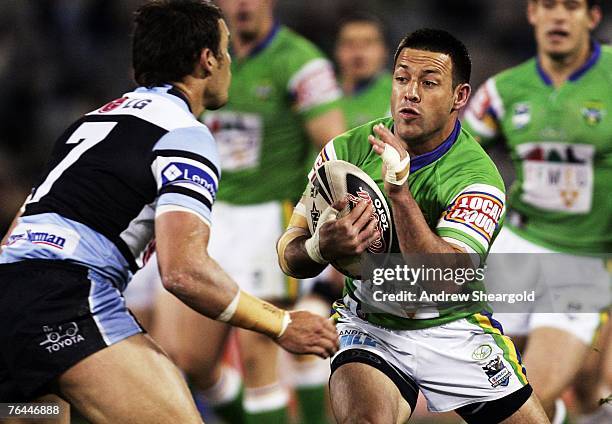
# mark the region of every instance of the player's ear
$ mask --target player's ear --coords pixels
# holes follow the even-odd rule
[[[451,111],[459,110],[466,106],[470,96],[471,92],[471,86],[467,83],[460,83],[455,87],[454,92],[454,99],[453,106]]]
[[[599,24],[601,22],[602,18],[602,12],[600,7],[598,6],[593,6],[588,11],[590,19],[589,28],[590,31],[594,30]]]
[[[204,48],[201,50],[200,57],[198,62],[198,66],[202,71],[202,73],[197,72],[200,76],[201,74],[204,79],[212,74],[213,70],[217,65],[217,58],[212,50],[208,48]]]
[[[535,25],[535,10],[537,6],[536,1],[538,0],[528,0],[527,9],[527,15],[528,21],[532,26]]]

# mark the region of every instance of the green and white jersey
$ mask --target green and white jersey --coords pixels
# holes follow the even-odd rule
[[[612,48],[593,43],[590,59],[559,88],[555,88],[535,58],[490,78],[477,92],[464,117],[465,128],[484,144],[501,136],[506,140],[517,175],[509,195],[509,227],[523,238],[552,250],[576,254],[599,254],[612,252],[612,82]]]
[[[349,95],[345,95],[340,101],[340,105],[344,113],[349,130],[383,116],[390,116],[390,99],[392,84],[392,75],[386,71],[380,73],[369,81],[356,88],[355,92]]]
[[[209,111],[203,115],[202,120],[212,132],[217,142],[222,170],[222,182],[216,199],[235,204],[253,204],[271,201],[299,198],[310,158],[311,144],[303,125],[306,121],[336,106],[341,92],[334,75],[332,65],[312,43],[285,27],[276,25],[268,37],[244,59],[234,59],[231,66],[232,76],[228,104],[218,111]]]
[[[412,194],[419,206],[430,228],[444,240],[462,247],[469,253],[477,253],[484,263],[490,246],[500,229],[505,214],[505,200],[504,185],[495,165],[483,149],[461,126],[458,120],[452,134],[433,151],[411,158],[409,185]],[[389,117],[376,120],[351,130],[331,140],[317,157],[314,167],[318,167],[327,160],[344,160],[357,166],[370,175],[384,194],[384,183],[382,175],[382,160],[372,149],[367,139],[376,124],[383,123],[388,129],[393,127],[393,119]],[[387,328],[408,329],[425,328],[452,321],[482,310],[486,305],[474,303],[469,308],[459,305],[443,310],[428,310],[414,314],[367,314],[368,321]],[[345,291],[352,297],[361,281],[346,278]],[[305,215],[310,211],[296,210]],[[364,299],[355,299],[361,302],[368,302]]]

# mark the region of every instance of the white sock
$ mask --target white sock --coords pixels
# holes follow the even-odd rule
[[[294,360],[293,367],[293,373],[292,378],[294,387],[299,388],[304,388],[322,386],[327,385],[330,374],[330,366],[329,359],[310,358],[307,360],[301,360],[303,361]]]
[[[281,409],[287,406],[289,399],[289,392],[279,383],[273,383],[273,384],[256,388],[245,388],[243,404],[245,412],[250,413],[261,413]]]
[[[612,404],[603,404],[595,409],[594,411],[588,414],[582,415],[576,418],[575,422],[578,424],[597,424],[612,423]]]
[[[562,424],[566,417],[567,412],[565,404],[562,399],[557,399],[555,402],[555,411],[553,419],[551,423],[552,424]]]
[[[242,379],[239,372],[232,367],[223,365],[221,369],[221,374],[219,379],[213,386],[206,390],[197,392],[195,397],[201,396],[206,402],[212,406],[222,405],[230,402],[237,398],[239,395],[242,384]]]

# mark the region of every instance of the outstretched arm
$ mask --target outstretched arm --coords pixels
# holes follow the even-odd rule
[[[191,308],[204,315],[237,326],[265,334],[276,340],[282,347],[294,353],[308,353],[326,357],[332,355],[337,349],[337,334],[332,324],[323,318],[304,311],[289,312],[278,308],[239,289],[237,285],[207,253],[207,247],[209,236],[209,227],[199,215],[185,211],[168,211],[156,216],[156,246],[160,273],[164,287]]]

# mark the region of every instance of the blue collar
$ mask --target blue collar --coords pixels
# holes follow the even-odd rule
[[[161,86],[151,87],[138,87],[134,92],[145,93],[153,93],[164,97],[172,101],[182,108],[191,113],[192,113],[188,100],[184,94],[179,90],[175,87],[169,84],[165,84]]]
[[[591,42],[591,48],[592,52],[589,58],[582,66],[569,76],[568,80],[572,82],[576,81],[580,78],[589,70],[596,64],[601,54],[601,45],[597,41],[593,40]],[[539,59],[536,59],[536,63],[537,71],[543,81],[547,85],[552,85],[552,80],[545,72],[541,66]]]
[[[454,129],[448,138],[432,151],[411,158],[410,167],[410,172],[413,173],[441,158],[453,146],[459,135],[461,130],[461,124],[457,119]]]
[[[253,57],[265,49],[272,41],[277,34],[280,29],[280,23],[277,21],[275,21],[270,31],[266,37],[258,44],[253,48],[247,57],[251,58]]]

